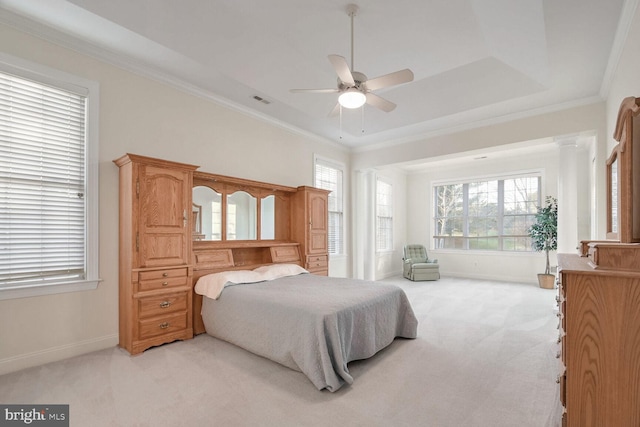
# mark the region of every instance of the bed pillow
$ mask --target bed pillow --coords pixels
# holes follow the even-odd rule
[[[296,264],[271,264],[254,269],[253,271],[261,274],[264,278],[264,280],[272,280],[278,278],[289,276],[300,275],[298,274],[308,273],[308,271]]]
[[[235,271],[228,271],[210,274],[200,277],[195,286],[195,292],[212,299],[218,299],[225,285],[230,282],[235,284],[246,283],[254,283],[266,280],[261,273],[248,270],[239,270]]]

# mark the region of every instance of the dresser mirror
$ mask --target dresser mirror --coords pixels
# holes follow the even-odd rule
[[[640,243],[640,131],[634,130],[640,128],[640,98],[629,97],[624,99],[620,107],[614,137],[618,142],[607,162],[607,238],[624,243]]]
[[[617,145],[607,161],[607,233],[606,235],[607,239],[618,240],[618,226],[619,190],[619,167]]]

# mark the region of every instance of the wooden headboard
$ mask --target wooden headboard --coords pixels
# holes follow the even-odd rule
[[[193,175],[193,187],[201,186],[208,187],[220,195],[221,212],[220,229],[214,240],[202,240],[206,234],[196,226],[192,242],[192,249],[193,287],[199,278],[207,274],[231,270],[251,270],[261,266],[280,263],[291,263],[299,265],[315,274],[328,275],[328,197],[329,191],[305,186],[291,187],[195,171]],[[248,240],[234,240],[238,235],[227,236],[226,203],[227,197],[238,191],[246,192],[257,199],[256,239]],[[273,227],[265,234],[269,237],[263,239],[261,220],[261,201],[273,195],[273,215],[268,217],[273,221]],[[193,332],[197,334],[205,332],[201,316],[202,297],[193,292]]]
[[[227,242],[193,242],[193,287],[201,276],[214,273],[232,270],[251,270],[261,266],[279,263],[290,263],[302,266],[299,244],[295,242],[277,241]],[[202,297],[193,291],[193,322],[194,334],[199,334],[205,332],[201,315]]]

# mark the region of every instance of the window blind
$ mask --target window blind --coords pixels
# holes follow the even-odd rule
[[[393,221],[392,214],[393,210],[392,191],[392,186],[389,184],[381,180],[376,180],[376,246],[378,251],[393,250]]]
[[[330,254],[340,254],[344,253],[343,242],[343,201],[342,191],[343,183],[342,170],[328,165],[317,159],[315,169],[315,184],[317,188],[325,189],[331,191],[328,197],[328,241]]]
[[[86,209],[85,204],[85,160],[86,96],[28,80],[8,74],[0,73],[0,289],[85,278]]]

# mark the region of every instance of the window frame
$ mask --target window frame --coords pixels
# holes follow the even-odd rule
[[[538,178],[538,199],[536,203],[536,207],[540,206],[545,197],[544,170],[540,169],[518,171],[504,175],[488,175],[450,180],[432,181],[431,186],[431,199],[432,203],[430,232],[431,250],[462,252],[475,252],[484,253],[493,252],[517,254],[529,254],[533,250],[522,250],[504,249],[505,239],[523,237],[523,235],[504,234],[505,218],[519,216],[514,214],[505,215],[505,181],[526,178]],[[479,249],[470,247],[469,224],[469,184],[485,182],[497,181],[497,193],[498,197],[496,209],[496,221],[499,232],[496,236],[498,244],[496,249]],[[461,248],[451,247],[436,247],[436,222],[438,218],[438,213],[437,187],[459,184],[462,188],[462,213],[463,233],[460,237],[464,240]],[[534,215],[535,213],[526,215]]]
[[[100,281],[99,274],[99,169],[99,84],[94,81],[80,77],[40,64],[0,52],[0,72],[15,75],[19,77],[72,92],[81,93],[86,96],[85,171],[85,198],[86,202],[85,215],[85,251],[84,255],[85,269],[85,278],[81,280],[63,281],[45,284],[35,284],[19,285],[0,288],[0,300],[4,300],[95,289]]]
[[[323,188],[318,185],[317,169],[318,165],[340,171],[341,176],[341,180],[339,192],[341,210],[333,211],[329,210],[328,215],[328,227],[331,227],[331,213],[333,212],[340,215],[341,228],[339,233],[334,233],[339,239],[339,244],[334,246],[339,246],[341,250],[338,252],[329,252],[329,257],[338,257],[346,255],[345,238],[345,229],[346,225],[345,220],[345,190],[344,186],[345,178],[345,164],[340,163],[314,154],[313,180],[315,188]],[[327,230],[329,240],[332,234]],[[330,241],[327,247],[331,247]],[[332,197],[330,193],[328,197]],[[330,208],[331,203],[328,204]]]

